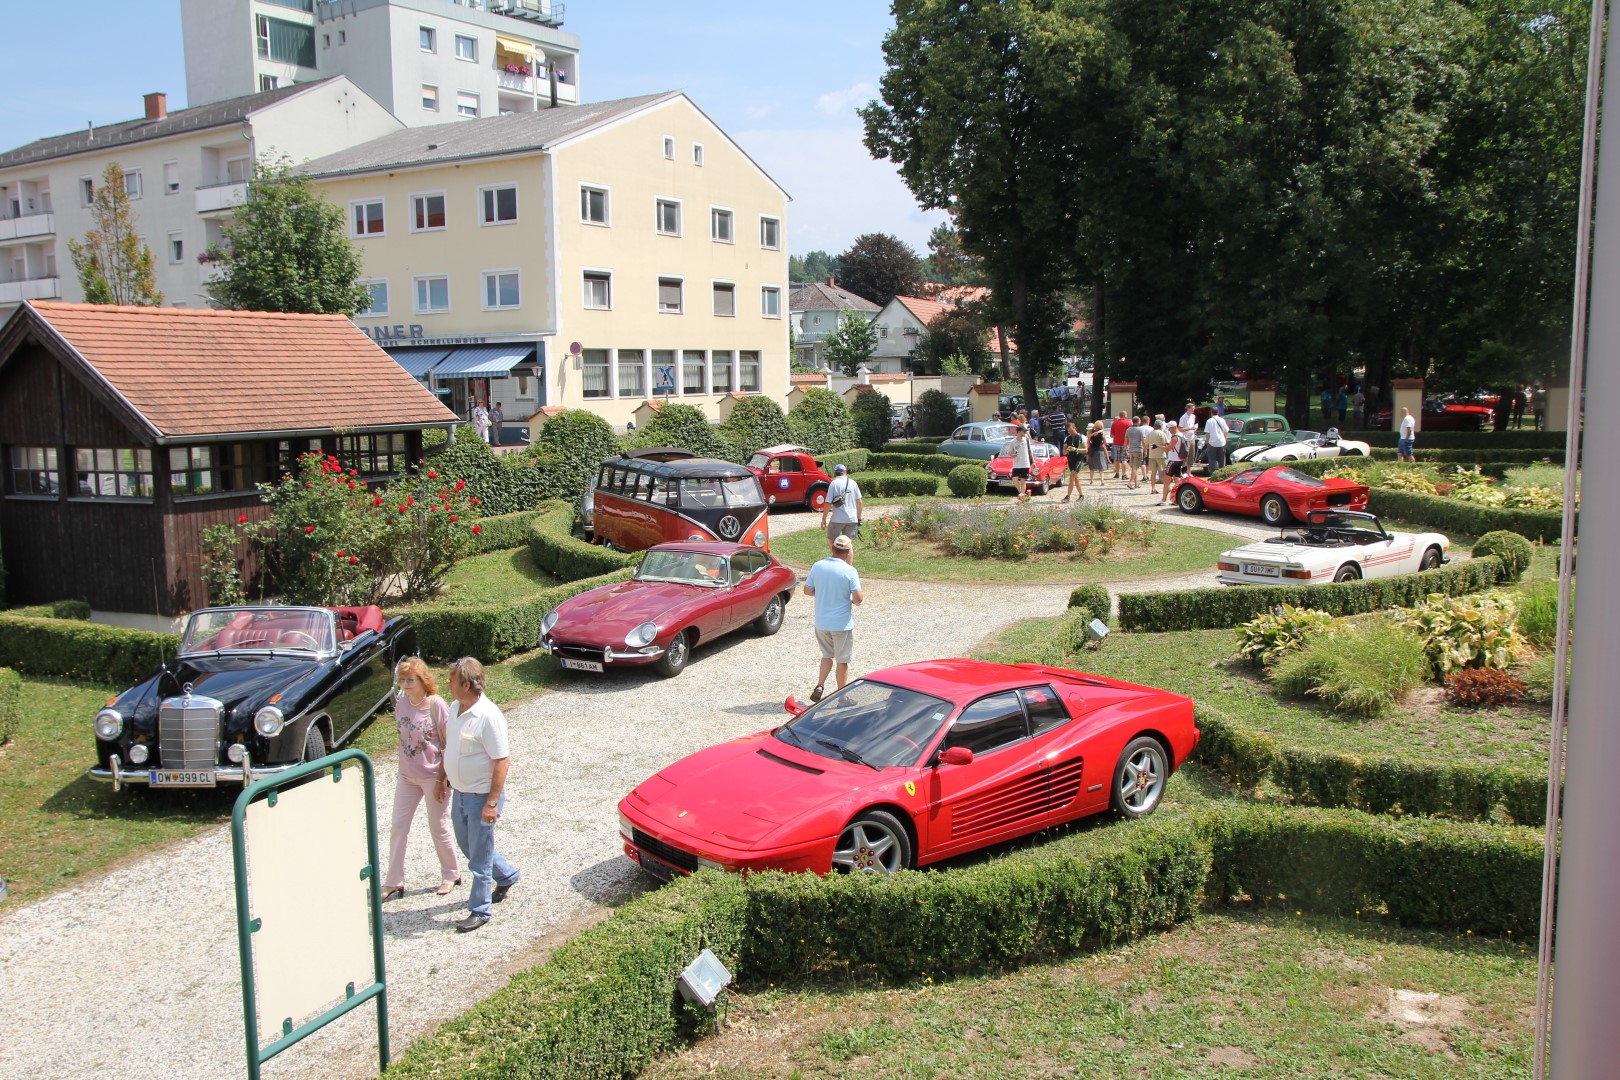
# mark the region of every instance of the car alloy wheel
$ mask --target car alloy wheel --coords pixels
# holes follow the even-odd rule
[[[1191,483],[1183,483],[1178,490],[1176,497],[1178,504],[1183,511],[1190,514],[1200,512],[1203,508],[1203,500],[1200,492]]]
[[[808,504],[811,509],[819,512],[826,508],[827,502],[826,487],[818,487],[811,491],[807,500]]]
[[[842,872],[890,875],[911,865],[912,857],[909,833],[893,815],[883,811],[871,810],[865,812],[848,825],[839,838],[833,854],[832,863],[834,869]]]
[[[1272,494],[1264,496],[1260,505],[1261,517],[1268,524],[1275,526],[1286,524],[1292,516],[1285,501],[1279,496]]]
[[[1169,773],[1168,763],[1163,746],[1153,737],[1144,735],[1133,739],[1122,752],[1115,772],[1112,801],[1114,809],[1126,817],[1142,817],[1153,812],[1160,802]]]
[[[670,642],[664,654],[655,664],[660,675],[669,678],[679,675],[688,662],[690,654],[690,632],[684,630],[677,633]]]
[[[781,628],[785,605],[781,595],[775,595],[753,625],[756,632],[759,636],[769,636],[774,634]]]

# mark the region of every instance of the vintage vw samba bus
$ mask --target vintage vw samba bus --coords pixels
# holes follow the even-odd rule
[[[641,551],[663,542],[718,541],[746,544],[769,550],[767,503],[756,476],[744,466],[713,459],[695,458],[659,461],[623,455],[603,462],[593,489],[592,525],[596,541],[623,551]]]

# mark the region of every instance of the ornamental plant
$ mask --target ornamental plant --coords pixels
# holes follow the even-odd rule
[[[1462,707],[1477,708],[1516,704],[1526,695],[1526,684],[1514,675],[1492,668],[1465,668],[1453,672],[1445,678],[1445,697],[1451,703]]]
[[[1270,667],[1286,654],[1301,649],[1309,639],[1327,632],[1333,625],[1333,616],[1327,612],[1289,604],[1279,604],[1270,611],[1261,614],[1236,628],[1239,644],[1239,653],[1253,666]]]
[[[1473,596],[1447,597],[1432,594],[1426,601],[1399,618],[1398,624],[1414,632],[1422,643],[1434,672],[1443,677],[1459,669],[1480,667],[1505,669],[1527,654],[1528,644],[1515,627],[1516,606],[1512,599],[1499,593]]]
[[[1377,485],[1391,490],[1431,495],[1435,495],[1437,491],[1435,482],[1426,475],[1415,470],[1387,470]]]
[[[1100,557],[1110,552],[1116,544],[1128,542],[1147,547],[1155,543],[1157,526],[1153,522],[1139,519],[1107,506],[1088,504],[1071,507],[979,504],[968,506],[912,503],[895,518],[911,533],[938,544],[950,555],[983,558],[1019,559],[1041,552],[1067,553],[1076,558]]]
[[[1312,637],[1303,647],[1284,656],[1272,670],[1272,677],[1282,693],[1317,698],[1335,711],[1372,718],[1384,714],[1410,690],[1423,683],[1428,671],[1423,644],[1411,633],[1381,624],[1367,625],[1346,625],[1333,632]]]

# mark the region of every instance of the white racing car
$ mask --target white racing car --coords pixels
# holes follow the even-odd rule
[[[1393,576],[1435,569],[1448,561],[1449,538],[1436,532],[1408,533],[1386,531],[1375,515],[1361,511],[1309,511],[1305,525],[1284,529],[1280,536],[1222,552],[1218,561],[1218,581],[1231,585],[1265,585],[1340,582]]]
[[[1324,433],[1305,430],[1294,430],[1294,441],[1268,446],[1260,445],[1240,448],[1231,455],[1232,462],[1283,462],[1324,458],[1370,456],[1370,445],[1362,441],[1343,439],[1335,427]]]

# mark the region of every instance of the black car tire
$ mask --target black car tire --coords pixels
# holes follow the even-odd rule
[[[1267,494],[1260,502],[1260,516],[1266,524],[1274,526],[1286,525],[1293,517],[1285,500],[1274,494]]]
[[[1334,582],[1346,582],[1360,580],[1362,575],[1358,567],[1353,563],[1347,563],[1340,568],[1336,573],[1334,577]]]
[[[1144,735],[1134,738],[1122,751],[1114,773],[1111,801],[1114,810],[1126,818],[1140,818],[1151,814],[1161,801],[1171,770],[1164,746],[1153,736]]]
[[[753,628],[758,636],[771,636],[778,632],[781,628],[785,611],[785,602],[781,594],[773,597],[759,617],[753,623]]]
[[[1341,457],[1359,457],[1364,456],[1360,450],[1351,448],[1352,449],[1346,449],[1341,452]]]
[[[665,678],[672,678],[679,675],[689,661],[691,640],[690,631],[682,630],[672,638],[664,654],[656,662],[655,666],[658,673]]]
[[[306,730],[304,739],[303,760],[306,763],[317,760],[327,754],[326,744],[318,723],[312,721]]]
[[[863,872],[888,875],[914,866],[914,857],[910,836],[903,824],[892,813],[876,809],[864,811],[846,826],[835,845],[833,870],[844,873]]]
[[[1201,494],[1191,483],[1183,483],[1178,489],[1176,495],[1176,501],[1182,511],[1189,514],[1200,513],[1204,507]]]
[[[1431,546],[1426,551],[1420,563],[1419,572],[1423,572],[1436,569],[1441,566],[1443,558],[1440,547]]]

